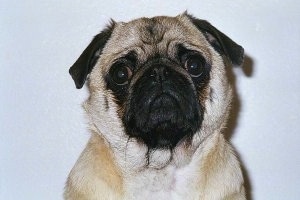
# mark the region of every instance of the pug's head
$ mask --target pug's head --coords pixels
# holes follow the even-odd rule
[[[243,48],[237,44],[206,21],[197,19],[185,13],[175,17],[167,17],[141,18],[125,23],[112,22],[109,26],[95,37],[70,69],[70,73],[75,82],[77,89],[82,88],[87,78],[91,97],[87,100],[85,108],[92,118],[92,122],[106,138],[119,137],[126,137],[146,146],[150,149],[172,149],[182,143],[189,144],[193,141],[195,134],[206,134],[222,126],[227,115],[231,98],[231,90],[226,77],[225,69],[227,60],[236,65],[240,65],[243,60]]]

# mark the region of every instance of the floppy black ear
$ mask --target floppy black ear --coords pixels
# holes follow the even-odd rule
[[[236,65],[240,65],[243,63],[244,55],[244,51],[243,47],[242,47],[233,41],[227,36],[220,31],[209,23],[208,21],[198,19],[188,14],[187,15],[193,24],[203,33],[214,48],[217,51],[221,54],[225,55],[230,59],[232,63]]]
[[[82,88],[85,82],[88,75],[92,70],[98,59],[99,58],[106,43],[110,37],[112,33],[114,28],[115,22],[112,21],[110,25],[105,29],[94,37],[94,38],[86,48],[74,64],[70,67],[69,72],[73,79],[75,83],[77,89],[78,89]]]

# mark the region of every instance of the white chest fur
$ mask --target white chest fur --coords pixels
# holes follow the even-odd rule
[[[125,185],[127,185],[126,192],[126,199],[158,199],[156,200],[163,199],[169,199],[174,189],[176,176],[174,167],[166,167],[165,169],[161,170],[150,169],[135,175],[135,176],[128,177],[125,181]]]
[[[169,166],[159,170],[154,169],[150,169],[146,170],[127,179],[125,185],[127,185],[127,191],[125,195],[125,199],[140,199],[151,200],[182,199],[194,199],[195,194],[190,186],[193,180],[189,172],[194,171],[193,169],[189,169],[189,167],[184,167],[180,169],[177,169],[173,166]]]
[[[156,169],[146,168],[143,170],[133,173],[128,172],[128,176],[124,175],[125,195],[125,199],[165,200],[165,199],[180,200],[185,199],[190,200],[203,199],[207,200],[214,199],[244,199],[243,180],[241,172],[239,168],[239,164],[234,155],[229,144],[227,144],[223,138],[223,136],[217,133],[206,139],[193,154],[190,160],[185,165],[178,167],[178,163],[172,162],[163,168],[161,169]]]

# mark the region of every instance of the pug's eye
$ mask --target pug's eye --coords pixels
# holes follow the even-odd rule
[[[113,81],[118,85],[123,85],[128,84],[128,82],[132,75],[132,70],[127,66],[117,66],[113,68],[110,73]]]
[[[188,58],[185,62],[185,67],[191,76],[192,77],[200,77],[204,71],[205,69],[205,62],[200,58],[196,56],[192,56]]]

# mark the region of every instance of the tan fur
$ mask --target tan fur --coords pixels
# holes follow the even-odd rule
[[[114,161],[112,153],[108,146],[104,142],[103,138],[100,137],[97,133],[93,133],[87,146],[81,155],[74,168],[73,168],[67,181],[67,185],[65,195],[65,199],[73,199],[84,200],[97,199],[100,193],[104,199],[120,199],[123,193],[123,181],[118,168]]]
[[[225,140],[221,132],[225,126],[232,96],[231,88],[226,77],[223,58],[214,50],[205,38],[184,14],[176,17],[156,17],[155,19],[158,24],[155,28],[155,36],[150,36],[144,28],[152,21],[144,18],[125,23],[118,23],[104,48],[101,56],[90,75],[89,81],[90,97],[83,105],[89,118],[92,135],[90,140],[71,172],[68,179],[64,195],[66,200],[80,200],[121,199],[125,200],[138,199],[150,199],[161,200],[166,199],[217,200],[221,199],[240,200],[245,199],[243,184],[243,179],[239,163],[230,145]],[[139,54],[139,62],[145,62],[149,57],[157,52],[170,57],[175,56],[174,48],[177,43],[183,43],[190,48],[200,52],[210,63],[212,67],[210,74],[211,78],[208,87],[199,99],[205,108],[204,119],[201,129],[194,136],[191,144],[180,143],[174,150],[173,158],[170,162],[170,151],[158,149],[151,154],[149,159],[150,165],[146,165],[147,161],[145,157],[148,147],[139,143],[134,139],[129,140],[124,131],[120,116],[123,110],[115,102],[113,94],[106,89],[103,77],[115,59],[134,49]],[[105,99],[108,99],[108,109],[104,108]],[[211,101],[209,95],[213,90],[213,101]],[[136,80],[132,80],[130,84],[134,84]]]

